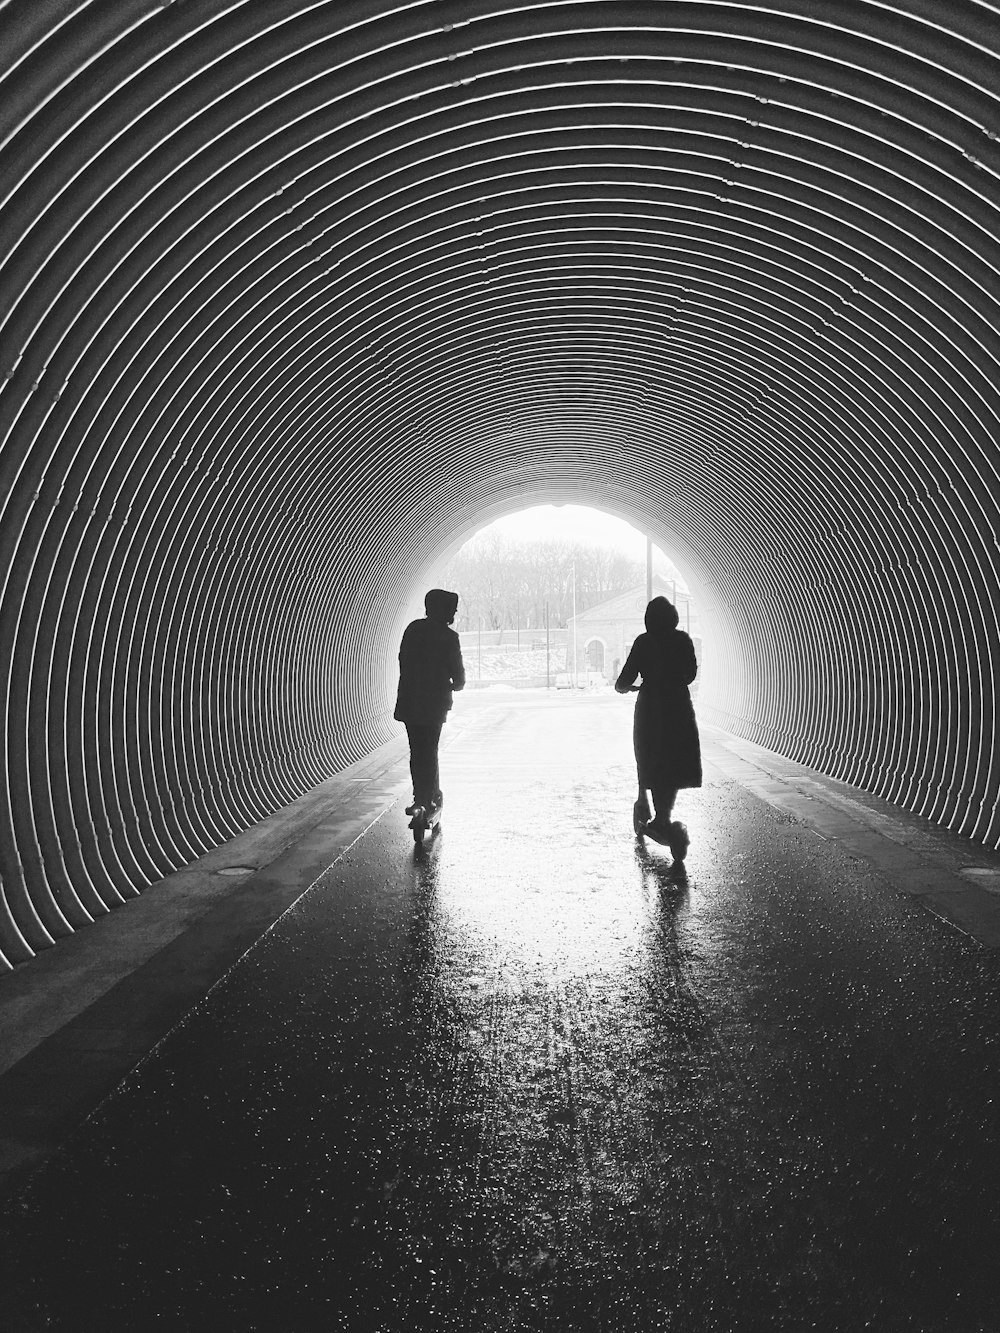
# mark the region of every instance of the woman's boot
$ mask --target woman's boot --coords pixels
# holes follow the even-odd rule
[[[641,834],[652,816],[647,795],[645,789],[640,789],[638,797],[633,806],[633,822],[634,830],[637,835]]]
[[[669,846],[672,858],[677,862],[683,862],[686,856],[690,840],[685,826],[676,820],[669,824]]]

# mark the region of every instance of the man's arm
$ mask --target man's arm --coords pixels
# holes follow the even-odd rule
[[[405,670],[408,666],[413,655],[413,641],[412,624],[406,627],[402,636],[398,655],[401,672]]]
[[[452,686],[455,691],[460,691],[465,687],[466,677],[460,642],[456,632],[453,648],[453,657],[451,665],[451,676]]]

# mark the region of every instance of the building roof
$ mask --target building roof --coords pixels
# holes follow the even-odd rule
[[[578,626],[589,623],[613,621],[638,621],[641,626],[647,602],[645,581],[568,619],[567,624],[572,625],[575,621]],[[673,594],[673,583],[659,576],[653,576],[653,596],[663,595],[671,598]]]

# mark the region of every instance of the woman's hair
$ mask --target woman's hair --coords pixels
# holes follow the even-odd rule
[[[425,611],[428,618],[449,623],[454,617],[457,611],[459,599],[458,593],[436,588],[428,591],[424,599]]]
[[[646,631],[652,633],[662,633],[676,629],[679,622],[679,615],[676,607],[665,597],[661,595],[653,598],[647,605],[644,618]]]

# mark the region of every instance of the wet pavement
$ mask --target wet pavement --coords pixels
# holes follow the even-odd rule
[[[0,1216],[0,1316],[12,1330],[312,1330],[751,1333],[766,1330],[998,1333],[1000,1319],[1000,954],[940,919],[841,843],[736,781],[730,755],[707,743],[706,787],[681,796],[677,812],[692,832],[686,874],[672,867],[667,849],[638,847],[631,831],[632,774],[627,700],[602,698],[483,702],[466,709],[441,763],[447,800],[442,833],[416,856],[399,801],[335,862],[15,1197]]]

